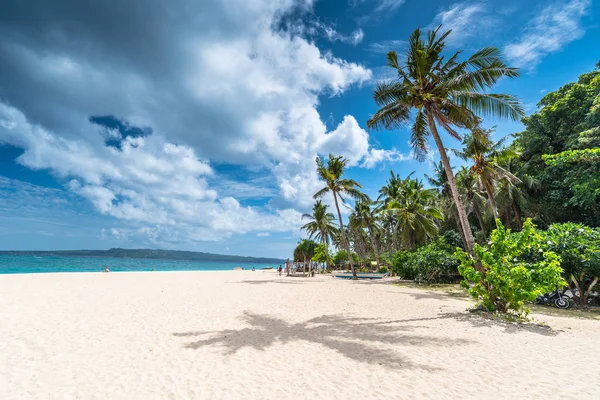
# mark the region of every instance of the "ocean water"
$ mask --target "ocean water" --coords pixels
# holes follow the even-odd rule
[[[235,267],[242,267],[246,269],[270,267],[277,268],[279,265],[271,264],[247,263],[219,262],[165,260],[122,258],[82,257],[47,256],[42,257],[25,255],[11,256],[0,255],[0,274],[31,273],[74,272],[102,272],[107,266],[111,272],[136,271],[230,271]]]

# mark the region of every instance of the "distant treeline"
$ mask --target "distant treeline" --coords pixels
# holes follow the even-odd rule
[[[214,254],[210,253],[186,251],[143,249],[132,249],[112,248],[108,250],[76,250],[54,251],[0,251],[0,255],[21,255],[44,256],[66,256],[89,257],[105,257],[126,258],[149,259],[162,259],[175,260],[198,261],[232,262],[247,263],[265,263],[280,264],[284,262],[284,259],[252,257]]]

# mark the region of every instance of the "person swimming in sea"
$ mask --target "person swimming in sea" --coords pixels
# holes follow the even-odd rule
[[[103,272],[107,273],[111,271],[109,269],[106,265],[105,268]]]

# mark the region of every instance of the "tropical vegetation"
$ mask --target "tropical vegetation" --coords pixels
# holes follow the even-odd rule
[[[449,33],[437,29],[424,36],[419,29],[412,34],[406,54],[400,57],[393,51],[387,54],[388,65],[394,69],[398,78],[378,84],[372,95],[379,109],[366,123],[370,129],[398,129],[410,121],[410,139],[415,157],[421,161],[429,150],[428,141],[433,137],[440,159],[422,181],[411,173],[404,177],[391,170],[388,181],[376,192],[377,199],[367,197],[358,181],[349,178],[347,158],[330,154],[316,159],[317,174],[324,186],[313,195],[317,201],[303,228],[308,237],[320,242],[319,260],[325,259],[326,267],[356,270],[386,270],[402,278],[430,282],[452,282],[462,280],[483,307],[500,312],[525,313],[524,304],[543,292],[562,286],[568,288],[575,303],[584,306],[598,289],[600,278],[600,66],[542,98],[537,111],[526,117],[517,98],[508,94],[495,94],[490,90],[499,79],[519,77],[518,70],[507,66],[496,48],[484,48],[465,58],[458,52],[445,57],[445,41]],[[494,128],[485,128],[488,117],[520,119],[526,128],[497,140]],[[448,150],[440,134],[440,130],[459,140]],[[461,167],[452,167],[448,153],[458,156]],[[347,213],[347,225],[342,216],[342,209]],[[334,206],[336,215],[327,211]]]

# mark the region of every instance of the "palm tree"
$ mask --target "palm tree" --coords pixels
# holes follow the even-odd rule
[[[448,31],[438,36],[439,27],[428,33],[427,40],[421,39],[421,29],[415,30],[410,38],[405,62],[401,65],[394,50],[387,54],[388,65],[396,70],[399,79],[392,81],[386,81],[378,84],[373,94],[376,104],[381,107],[367,122],[367,127],[375,129],[395,129],[400,127],[411,118],[411,110],[416,109],[415,121],[412,127],[411,142],[414,154],[418,160],[423,160],[428,150],[427,140],[432,135],[443,163],[466,242],[465,247],[472,254],[474,240],[452,171],[444,145],[437,129],[437,123],[453,137],[460,140],[460,136],[454,128],[469,128],[477,125],[480,120],[477,114],[518,120],[525,115],[518,99],[511,95],[489,93],[488,90],[499,80],[504,77],[513,78],[520,75],[517,69],[507,67],[501,58],[499,49],[492,47],[486,47],[476,52],[464,62],[457,61],[461,52],[457,52],[448,59],[441,55],[445,47],[445,40],[452,31]]]
[[[378,267],[380,263],[379,250],[377,243],[376,233],[379,229],[377,222],[377,214],[372,202],[368,199],[363,200],[360,200],[355,203],[355,207],[350,217],[350,225],[356,228],[360,228],[361,229],[366,228],[369,234],[371,243]]]
[[[495,189],[499,181],[503,180],[507,180],[515,184],[521,181],[509,171],[501,166],[502,163],[518,155],[513,149],[504,147],[504,142],[507,136],[496,142],[491,141],[491,135],[494,130],[486,130],[478,127],[472,130],[472,134],[466,135],[463,141],[464,146],[463,150],[454,150],[454,153],[465,160],[473,163],[470,169],[470,173],[474,174],[479,185],[485,190],[494,218],[499,218],[498,208],[495,199]]]
[[[518,182],[508,179],[502,179],[499,186],[497,195],[499,208],[503,210],[506,225],[506,218],[510,219],[511,212],[514,213],[517,229],[521,230],[523,225],[522,218],[523,209],[528,209],[535,212],[535,202],[531,202],[531,197],[539,188],[540,182],[532,176],[525,174],[521,174]],[[505,169],[515,175],[519,175],[519,171],[515,171],[514,163],[514,159],[507,159],[504,165]]]
[[[343,156],[334,156],[330,153],[326,165],[320,157],[316,157],[317,173],[320,179],[327,185],[315,193],[313,197],[316,199],[321,197],[330,192],[332,193],[339,220],[341,240],[349,256],[349,260],[354,279],[357,279],[356,272],[352,258],[349,243],[344,228],[339,205],[338,198],[345,203],[344,194],[355,199],[362,199],[366,196],[357,189],[363,187],[352,179],[343,179],[342,177],[348,162]]]
[[[315,239],[320,241],[324,245],[328,269],[330,266],[330,259],[328,247],[329,242],[333,239],[338,229],[333,225],[335,218],[334,214],[327,212],[328,205],[323,204],[321,200],[317,200],[313,207],[312,214],[303,214],[301,219],[308,219],[311,221],[301,227],[302,230],[306,230],[310,239]]]
[[[417,243],[427,238],[433,237],[438,231],[437,221],[443,220],[443,215],[436,203],[438,194],[436,189],[424,189],[421,181],[413,179],[406,179],[404,183],[396,197],[390,199],[387,205],[382,212],[394,214],[398,221],[398,227],[401,231],[403,246],[409,249],[413,249]]]
[[[470,170],[463,166],[459,169],[455,175],[457,184],[468,217],[473,214],[482,232],[483,237],[487,237],[486,228],[486,221],[490,219],[489,213],[485,213],[487,209],[490,209],[487,198],[484,194],[481,186],[477,179],[476,175],[472,174]],[[456,214],[455,206],[453,212]]]

